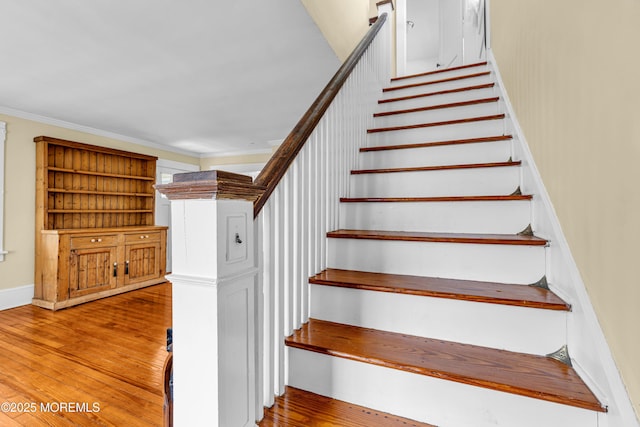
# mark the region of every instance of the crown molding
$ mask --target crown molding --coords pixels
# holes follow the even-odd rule
[[[159,150],[171,152],[197,158],[200,157],[200,153],[177,148],[149,141],[87,126],[49,117],[23,111],[4,106],[0,106],[0,114],[11,116],[41,123],[55,126],[71,130],[79,131],[85,133],[140,145]]]

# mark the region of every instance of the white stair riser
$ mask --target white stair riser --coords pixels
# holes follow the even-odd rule
[[[394,87],[409,84],[428,82],[440,80],[455,77],[490,71],[488,65],[478,65],[480,66],[470,67],[462,69],[445,71],[424,76],[418,76],[391,81],[388,87]]]
[[[390,168],[432,166],[480,163],[503,162],[508,160],[512,155],[510,140],[478,143],[471,143],[415,148],[360,152],[359,157],[359,169],[371,169]]]
[[[556,311],[429,297],[318,285],[311,285],[311,317],[317,319],[386,331],[526,353],[542,355],[552,353],[566,344],[566,311]]]
[[[559,404],[416,374],[293,348],[289,348],[289,385],[323,395],[405,417],[446,427],[492,427],[498,426],[523,427],[598,427],[598,417],[596,412]]]
[[[406,88],[388,91],[383,91],[381,99],[388,99],[412,95],[428,92],[430,92],[453,89],[494,82],[494,78],[492,74],[440,83],[435,83],[427,85]]]
[[[519,246],[513,245],[422,242],[337,238],[329,238],[327,267],[332,268],[387,273],[499,282],[504,283],[530,284],[536,282],[545,275],[545,247]]]
[[[518,187],[520,180],[520,172],[518,166],[510,166],[506,167],[490,167],[463,169],[382,173],[351,174],[351,197],[419,197],[442,196],[495,195],[509,195]]]
[[[525,229],[531,222],[531,211],[530,202],[526,200],[517,201],[445,202],[350,202],[340,203],[340,229],[354,229],[400,231],[419,231],[473,233],[515,234]]]
[[[463,123],[444,125],[411,129],[405,129],[390,131],[374,132],[367,134],[367,146],[392,145],[428,142],[447,140],[462,139],[493,136],[505,134],[505,127],[503,118],[495,120],[486,120]]]
[[[374,117],[374,127],[380,127],[403,126],[423,123],[445,121],[471,117],[487,116],[502,113],[499,103],[497,101],[487,103],[456,107],[444,108],[410,113],[406,113],[384,116]]]
[[[376,112],[383,112],[403,109],[416,108],[465,101],[473,99],[492,97],[496,96],[496,92],[494,88],[484,88],[446,94],[436,95],[383,103],[379,103]],[[433,91],[425,88],[420,94],[432,93]]]

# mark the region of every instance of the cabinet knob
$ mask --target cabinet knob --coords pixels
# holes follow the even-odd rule
[[[147,235],[142,235],[141,234],[140,239],[145,239],[150,237]]]
[[[102,239],[100,238],[92,238],[90,241],[91,243],[102,242]]]

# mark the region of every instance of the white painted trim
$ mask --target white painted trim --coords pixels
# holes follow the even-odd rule
[[[490,0],[485,0],[485,48],[488,53],[491,48],[491,26],[490,11],[491,13],[490,6]]]
[[[30,304],[34,294],[34,284],[0,290],[0,311],[18,307],[21,306]]]
[[[4,257],[7,253],[4,249],[3,242],[4,244],[4,185],[5,163],[5,152],[6,130],[6,122],[0,122],[0,262],[4,261]]]
[[[406,0],[396,0],[396,76],[404,76],[406,73],[407,51],[407,30],[406,26],[407,16],[407,11]]]
[[[0,114],[4,114],[15,117],[60,127],[67,129],[74,130],[94,135],[118,140],[148,147],[156,149],[185,155],[193,157],[199,157],[200,153],[190,151],[141,139],[91,127],[44,116],[18,110],[4,106],[0,106]]]
[[[179,274],[171,274],[164,277],[172,283],[176,283],[193,285],[218,288],[226,284],[234,282],[247,277],[251,277],[257,275],[259,270],[256,266],[239,272],[222,277],[214,278],[194,276]]]
[[[218,170],[251,176],[255,180],[260,171],[263,169],[267,162],[261,162],[259,163],[230,164],[213,165],[209,166],[209,170]]]
[[[557,286],[561,293],[569,296],[569,301],[572,305],[572,314],[573,320],[569,320],[567,341],[572,358],[577,360],[581,373],[604,404],[608,406],[609,412],[601,418],[601,427],[623,426],[628,427],[640,427],[640,423],[637,417],[591,302],[577,265],[572,255],[567,241],[562,231],[561,225],[535,163],[527,141],[517,119],[503,82],[492,50],[488,49],[487,59],[493,69],[498,86],[504,101],[507,114],[513,125],[514,141],[520,141],[523,164],[528,166],[531,189],[522,188],[524,193],[533,192],[536,196],[534,200],[542,214],[539,218],[534,217],[534,232],[537,226],[543,228],[541,236],[550,240],[552,249],[557,252],[550,264],[553,269],[563,269],[565,273],[561,283],[554,283],[552,278],[551,287],[555,291]]]
[[[187,171],[200,171],[199,165],[195,165],[193,164],[175,161],[164,159],[158,159],[156,163],[156,169],[162,168],[166,168],[182,170]]]
[[[208,170],[223,170],[228,172],[232,172],[241,173],[245,169],[258,170],[265,166],[266,162],[256,162],[254,163],[246,163],[228,164],[210,165]]]
[[[232,151],[203,153],[198,156],[201,158],[207,158],[230,157],[257,154],[270,154],[274,151],[270,148],[265,149],[245,150]]]

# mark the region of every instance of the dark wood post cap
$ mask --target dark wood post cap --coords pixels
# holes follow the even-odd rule
[[[206,171],[184,173],[173,175],[173,183],[154,185],[156,189],[170,200],[193,199],[231,199],[252,201],[253,202],[259,198],[265,190],[264,186],[254,184],[251,177],[234,173],[216,170]]]

